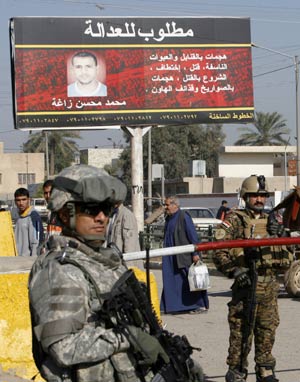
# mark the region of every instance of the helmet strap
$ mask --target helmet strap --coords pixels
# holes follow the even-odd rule
[[[68,208],[69,216],[69,226],[72,231],[75,231],[76,225],[76,213],[75,204],[70,202],[66,204],[67,210]]]

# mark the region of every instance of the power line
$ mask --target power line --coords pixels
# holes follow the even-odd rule
[[[269,74],[280,71],[284,70],[288,68],[294,67],[294,65],[290,65],[282,68],[280,68],[270,71],[256,75],[252,76],[255,77],[259,77]]]

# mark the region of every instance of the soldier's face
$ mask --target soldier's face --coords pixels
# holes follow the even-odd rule
[[[81,204],[83,205],[76,205],[76,226],[75,228],[77,233],[82,236],[99,236],[103,237],[106,233],[106,229],[109,219],[109,214],[110,210],[107,206],[95,205]]]
[[[248,197],[247,203],[250,209],[254,209],[255,210],[260,211],[263,209],[266,202],[266,196],[262,194],[249,194]]]

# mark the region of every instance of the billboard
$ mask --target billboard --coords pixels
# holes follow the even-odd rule
[[[68,128],[73,129],[88,129],[118,125],[136,125],[252,122],[254,117],[250,25],[250,18],[180,17],[128,17],[124,18],[86,17],[17,17],[10,20],[12,82],[13,87],[15,127],[23,130]]]

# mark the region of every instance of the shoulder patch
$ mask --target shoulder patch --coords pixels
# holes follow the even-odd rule
[[[226,235],[226,231],[224,229],[220,228],[216,230],[215,234],[215,238],[216,240],[220,240],[224,238]]]
[[[228,229],[229,228],[233,226],[226,220],[224,220],[223,222],[222,220],[221,226],[223,226]]]

